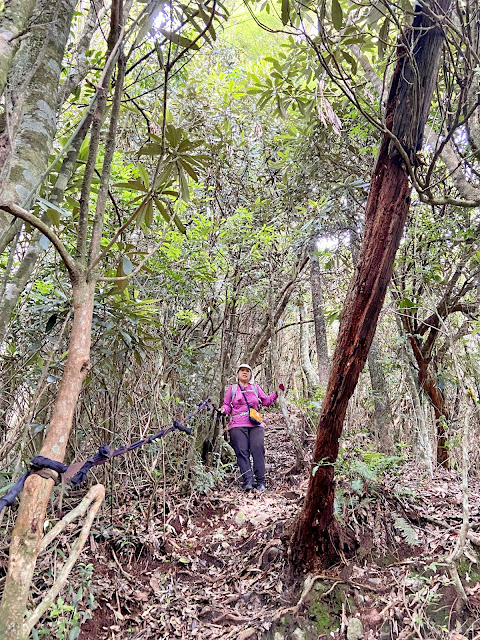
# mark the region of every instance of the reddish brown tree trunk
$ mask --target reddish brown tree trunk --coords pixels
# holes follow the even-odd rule
[[[347,406],[367,357],[393,268],[393,263],[400,241],[409,207],[411,189],[406,165],[389,135],[385,134],[381,144],[372,178],[365,214],[365,232],[358,263],[345,300],[338,338],[318,430],[313,460],[316,472],[311,474],[304,507],[295,525],[291,540],[291,557],[295,565],[324,566],[339,553],[331,537],[335,533],[333,512],[334,500],[334,464],[337,458],[340,438]],[[441,32],[417,5],[414,22],[405,35],[398,52],[399,57],[392,80],[386,111],[386,126],[400,142],[406,155],[412,163],[419,148],[436,80],[443,38]],[[451,0],[439,0],[436,13],[447,10]]]
[[[446,428],[449,418],[447,409],[445,396],[441,389],[437,386],[434,375],[432,375],[430,364],[424,360],[419,362],[417,357],[417,363],[419,367],[418,379],[419,387],[425,391],[431,402],[434,410],[437,438],[437,464],[448,467],[449,458]]]
[[[423,325],[431,327],[429,336],[423,344],[418,334],[422,329],[415,329],[408,314],[402,314],[401,323],[409,339],[413,354],[418,367],[418,385],[427,395],[434,409],[437,440],[437,447],[436,460],[438,464],[448,468],[449,464],[449,455],[446,426],[449,421],[449,415],[445,395],[438,385],[432,353],[433,348],[438,332],[433,330],[431,318],[427,318]]]

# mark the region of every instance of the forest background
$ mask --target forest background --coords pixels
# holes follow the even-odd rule
[[[480,21],[477,3],[346,2],[241,4],[156,2],[11,0],[2,6],[0,34],[1,145],[0,243],[2,270],[0,288],[2,479],[4,493],[37,453],[68,462],[86,459],[104,443],[115,445],[136,440],[181,418],[208,395],[219,405],[240,361],[250,362],[261,385],[270,390],[283,381],[289,389],[279,402],[296,454],[296,470],[306,467],[301,442],[316,433],[350,278],[363,267],[362,241],[370,182],[383,137],[388,136],[389,90],[401,55],[418,65],[416,47],[406,38],[416,17],[430,22],[424,32],[439,30],[442,39],[427,107],[416,99],[397,100],[406,121],[425,116],[413,145],[397,140],[402,170],[414,188],[375,336],[376,316],[364,319],[371,330],[358,363],[359,384],[353,383],[344,434],[358,436],[357,483],[374,470],[414,459],[430,477],[438,464],[477,474],[480,387],[478,325],[480,280],[478,151],[480,147],[478,88]],[[207,492],[230,471],[229,452],[219,420],[199,417],[192,438],[175,437],[164,441],[161,470],[158,446],[153,444],[104,474],[109,493],[99,519],[105,521],[127,491],[141,502],[167,480],[187,492]],[[10,543],[10,564],[0,612],[0,627],[24,637],[45,612],[42,604],[25,623],[24,617],[53,481],[32,475],[12,534],[14,510],[3,516],[4,536]],[[315,480],[332,475],[337,453],[313,458],[310,502]],[[87,495],[90,524],[104,497],[97,484]],[[311,541],[301,541],[307,551],[297,558],[298,567],[312,562]],[[142,468],[147,482],[138,493],[136,480]]]

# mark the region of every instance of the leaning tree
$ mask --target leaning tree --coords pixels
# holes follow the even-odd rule
[[[385,108],[384,129],[371,182],[365,213],[365,231],[358,261],[344,304],[337,342],[317,434],[313,457],[315,472],[311,474],[304,506],[294,528],[291,540],[292,558],[296,564],[313,566],[327,563],[338,553],[332,541],[337,540],[334,513],[334,468],[347,407],[367,358],[379,315],[392,274],[394,258],[401,239],[410,204],[412,183],[435,85],[444,42],[443,25],[450,6],[450,0],[441,0],[431,4],[435,11],[421,3],[417,3],[413,22],[405,26],[398,42],[396,63]]]

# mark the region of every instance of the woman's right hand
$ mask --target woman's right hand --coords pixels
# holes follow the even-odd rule
[[[226,414],[226,412],[223,406],[219,409],[219,412],[224,415]]]

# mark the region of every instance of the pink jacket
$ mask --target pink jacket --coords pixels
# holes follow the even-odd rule
[[[242,427],[249,427],[253,426],[249,419],[248,415],[238,415],[248,413],[248,407],[237,383],[235,395],[233,399],[233,412],[231,402],[232,386],[229,386],[225,394],[223,406],[225,413],[233,416],[227,428]],[[251,384],[249,384],[244,388],[244,392],[250,406],[257,410],[259,409],[259,398],[263,406],[270,406],[275,402],[278,396],[276,392],[267,396],[263,390],[257,385],[255,385],[258,393],[258,400]]]

